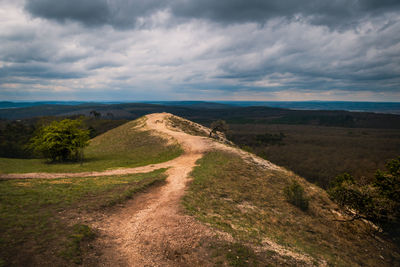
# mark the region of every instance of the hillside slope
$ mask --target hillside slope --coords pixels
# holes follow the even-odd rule
[[[262,266],[391,266],[400,263],[399,249],[381,234],[372,235],[374,226],[365,221],[339,222],[346,218],[329,198],[326,192],[291,172],[243,150],[239,149],[224,138],[222,134],[209,139],[209,129],[195,123],[167,113],[148,114],[140,124],[127,126],[127,130],[138,129],[149,131],[153,137],[162,138],[166,144],[179,144],[184,151],[179,157],[163,163],[153,164],[137,168],[122,168],[118,170],[126,173],[145,172],[168,167],[166,183],[161,186],[140,194],[118,206],[108,209],[83,212],[74,221],[87,224],[97,233],[97,237],[86,250],[81,262],[86,266]],[[285,201],[284,188],[296,180],[304,189],[310,204],[306,212]],[[115,141],[115,135],[111,131],[93,141],[93,147]],[[128,152],[124,146],[112,145],[107,153],[122,157]],[[122,131],[118,142],[131,133]],[[97,172],[95,176],[110,175],[109,171]],[[93,173],[81,174],[79,176],[93,176]]]
[[[179,142],[185,151],[178,162],[173,163],[168,171],[167,184],[163,187],[133,200],[106,218],[92,222],[95,228],[101,229],[102,234],[95,246],[104,255],[99,259],[87,258],[88,264],[113,264],[117,262],[132,266],[210,266],[221,265],[244,266],[287,265],[314,266],[388,266],[398,263],[400,258],[398,248],[391,243],[371,234],[371,224],[359,221],[343,223],[335,220],[345,219],[336,205],[330,200],[325,191],[307,182],[293,173],[231,145],[223,136],[213,139],[208,138],[208,129],[192,122],[166,113],[147,115],[147,126],[165,137],[169,136]],[[310,209],[305,212],[286,202],[282,189],[295,179],[303,186],[310,201]],[[185,186],[190,176],[193,182]]]

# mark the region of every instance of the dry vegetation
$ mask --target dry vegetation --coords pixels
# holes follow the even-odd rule
[[[168,118],[169,122],[169,123],[172,128],[177,128],[183,131],[188,134],[192,135],[203,136],[209,136],[209,132],[203,127],[202,127],[198,124],[192,122],[188,120],[175,116],[171,116]]]
[[[398,249],[391,243],[371,235],[371,225],[361,222],[342,223],[334,220],[342,218],[336,205],[330,200],[325,191],[308,183],[303,179],[290,172],[274,171],[266,170],[245,162],[236,155],[216,151],[208,154],[199,161],[200,166],[196,167],[192,174],[194,179],[183,201],[188,213],[195,216],[202,221],[229,233],[240,243],[248,245],[260,265],[275,264],[274,259],[280,264],[287,263],[294,259],[281,259],[276,255],[271,254],[269,260],[262,259],[263,253],[258,253],[262,247],[268,250],[270,240],[297,253],[309,255],[313,258],[313,264],[320,264],[325,261],[334,266],[390,266],[399,262],[400,258]],[[289,203],[285,199],[284,188],[294,180],[302,185],[309,200],[309,209],[305,212]]]
[[[362,182],[371,181],[377,168],[384,169],[385,162],[399,156],[400,142],[400,131],[393,129],[372,129],[350,128],[330,127],[306,125],[277,125],[255,124],[230,124],[231,131],[229,138],[237,144],[278,165],[283,166],[297,173],[312,182],[324,188],[338,175],[344,172],[350,173]],[[281,133],[285,135],[280,142],[264,143],[256,140],[256,135],[261,135],[266,133],[278,135]]]

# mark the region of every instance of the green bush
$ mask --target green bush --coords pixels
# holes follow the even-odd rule
[[[296,181],[293,181],[292,183],[284,188],[284,193],[287,201],[292,204],[304,211],[308,210],[309,204],[309,200],[305,195],[303,187]]]

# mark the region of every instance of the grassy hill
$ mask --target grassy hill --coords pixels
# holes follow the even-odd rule
[[[206,153],[191,173],[192,178],[182,202],[185,212],[211,227],[229,235],[232,239],[207,241],[204,245],[205,254],[215,266],[309,266],[313,265],[330,266],[397,266],[400,261],[400,249],[383,233],[377,232],[375,227],[366,221],[339,222],[346,218],[324,190],[293,173],[282,169],[269,169],[241,157],[237,154],[219,150]],[[99,211],[105,216],[110,213],[110,208],[134,196],[136,192],[155,184],[162,184],[166,177],[165,170],[161,169],[150,173],[130,175],[83,178],[0,180],[0,266],[50,265],[71,266],[81,264],[96,234],[86,221],[87,215]],[[0,169],[4,172],[67,172],[101,170],[112,168],[141,166],[168,160],[178,156],[183,152],[178,144],[170,144],[164,139],[153,135],[148,131],[139,131],[144,122],[144,118],[124,124],[93,139],[86,151],[87,161],[83,164],[49,164],[40,160],[0,159]],[[309,201],[309,208],[304,211],[286,200],[284,191],[294,180],[304,188],[305,196]],[[175,120],[170,123],[192,135],[202,135],[188,122],[183,123]]]
[[[233,236],[235,243],[219,244],[214,249],[214,255],[218,256],[223,255],[229,260],[233,266],[289,266],[300,265],[305,266],[316,265],[339,266],[396,266],[400,261],[400,249],[390,241],[382,239],[382,235],[375,233],[375,229],[369,223],[361,221],[345,222],[336,221],[344,218],[340,216],[340,211],[337,205],[331,201],[325,191],[291,172],[279,170],[267,170],[254,163],[245,161],[237,155],[221,151],[214,151],[209,153],[199,161],[199,165],[192,172],[193,180],[183,200],[183,204],[189,214],[210,225]],[[304,188],[306,196],[309,200],[309,209],[304,211],[285,200],[284,188],[293,181],[297,181]],[[226,251],[218,249],[222,247],[228,247],[232,250],[236,247],[240,248],[233,257]],[[305,255],[306,259],[300,256]]]
[[[216,264],[221,263],[237,266],[364,266],[396,266],[400,261],[400,249],[387,234],[377,231],[377,227],[365,220],[346,221],[348,217],[344,215],[339,207],[329,197],[326,191],[292,172],[284,169],[267,169],[252,161],[246,160],[237,154],[219,150],[208,152],[198,163],[191,174],[193,179],[182,202],[187,213],[218,230],[228,233],[233,237],[233,241],[225,242],[217,241],[210,246],[210,252]],[[309,203],[308,209],[304,210],[288,202],[285,196],[285,189],[295,181],[302,186]],[[175,126],[181,128],[189,134],[203,136],[202,133],[191,130],[186,124],[173,121]]]
[[[89,145],[85,152],[85,160],[83,164],[77,163],[62,163],[52,164],[43,159],[22,159],[0,158],[0,173],[18,173],[41,172],[72,172],[95,171],[100,171],[108,169],[124,167],[135,167],[167,161],[180,155],[182,151],[178,144],[167,144],[166,140],[157,136],[152,135],[150,131],[143,131],[140,128],[144,122],[144,118],[140,118],[113,129],[91,140]]]

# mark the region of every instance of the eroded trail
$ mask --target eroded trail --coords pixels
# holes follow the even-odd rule
[[[172,167],[167,172],[168,176],[166,185],[147,193],[142,194],[129,202],[122,208],[115,211],[100,220],[96,220],[91,224],[101,232],[100,237],[95,245],[97,251],[101,251],[101,256],[94,259],[89,257],[85,264],[90,265],[115,266],[178,266],[209,265],[201,245],[206,239],[213,238],[215,234],[209,228],[202,225],[189,216],[184,215],[180,210],[179,200],[183,195],[188,176],[198,159],[202,157],[203,153],[213,147],[213,143],[210,139],[170,130],[166,126],[166,114],[152,114],[147,116],[147,127],[158,132],[176,139],[184,149],[184,154],[176,159],[167,163]]]

